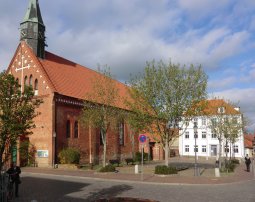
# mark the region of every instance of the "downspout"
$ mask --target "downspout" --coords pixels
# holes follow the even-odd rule
[[[57,155],[56,157],[57,151],[56,153],[57,145],[57,118],[57,114],[56,99],[56,95],[54,92],[53,101],[52,111],[53,113],[53,124],[52,122],[53,126],[52,137],[53,142],[52,147],[52,167],[55,168],[56,161]]]

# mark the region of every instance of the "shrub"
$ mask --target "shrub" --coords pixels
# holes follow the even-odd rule
[[[63,164],[79,164],[80,157],[80,153],[77,149],[73,148],[66,148],[62,150],[61,150],[58,156],[60,160],[60,163]]]
[[[240,164],[240,161],[237,159],[231,159],[231,163],[236,164]]]
[[[134,160],[137,162],[141,162],[142,160],[142,153],[141,152],[137,152],[136,151]],[[144,161],[148,161],[148,153],[143,153],[143,159]]]
[[[114,165],[110,164],[109,165],[105,165],[107,166],[101,168],[99,171],[100,172],[115,172],[116,170]]]
[[[234,172],[234,170],[236,166],[236,165],[234,162],[233,164],[231,160],[227,161],[226,161],[221,169],[221,172]]]
[[[171,174],[176,174],[178,173],[176,168],[175,167],[171,167],[164,165],[159,165],[155,167],[155,174],[162,174],[166,175]]]

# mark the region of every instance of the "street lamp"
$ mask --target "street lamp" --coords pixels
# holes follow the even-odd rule
[[[198,129],[197,122],[194,122],[194,128],[193,126],[194,131],[195,145],[195,161],[194,170],[194,174],[195,176],[199,176],[197,162],[197,141],[196,143],[197,135],[197,131]]]

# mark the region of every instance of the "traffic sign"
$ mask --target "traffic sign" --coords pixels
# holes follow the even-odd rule
[[[144,134],[140,134],[139,137],[140,138],[138,138],[141,143],[145,143],[147,139],[146,135]]]

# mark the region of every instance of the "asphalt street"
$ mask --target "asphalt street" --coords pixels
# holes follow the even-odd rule
[[[255,202],[255,181],[253,180],[229,184],[213,185],[193,185],[152,183],[117,181],[111,180],[93,179],[84,177],[70,176],[61,176],[46,174],[27,173],[22,175],[22,183],[20,187],[20,197],[13,200],[16,202],[22,201],[27,202],[51,202],[59,201],[63,202],[67,201],[74,202],[84,201],[89,202],[93,202],[101,198],[120,197],[128,197],[148,199],[164,202],[242,202]]]

